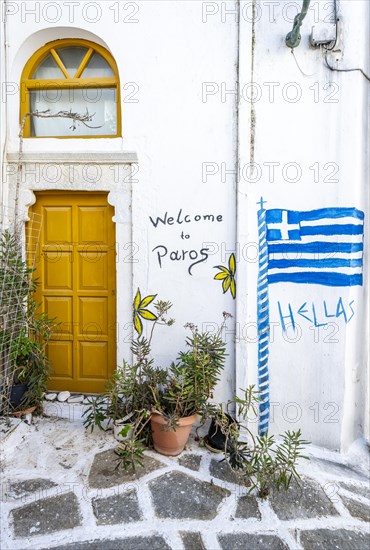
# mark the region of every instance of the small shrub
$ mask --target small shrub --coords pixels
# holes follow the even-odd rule
[[[226,410],[221,404],[215,409],[214,418],[215,422],[225,437],[224,455],[231,468],[236,471],[250,488],[250,491],[256,490],[259,497],[266,498],[273,487],[278,490],[283,487],[286,491],[293,480],[299,483],[300,477],[296,468],[299,459],[309,459],[303,453],[304,448],[310,443],[302,438],[301,430],[295,431],[288,431],[279,436],[282,442],[277,443],[274,436],[263,435],[255,437],[246,425],[242,426],[238,421],[232,422],[228,420],[230,407],[235,406],[238,415],[244,422],[251,410],[256,416],[259,399],[259,392],[255,390],[253,385],[244,391],[244,398],[237,397],[227,403]],[[241,426],[245,429],[248,436],[248,442],[239,440]]]

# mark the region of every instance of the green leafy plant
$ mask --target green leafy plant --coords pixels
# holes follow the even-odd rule
[[[245,484],[250,486],[250,491],[256,490],[258,495],[262,498],[266,498],[274,487],[278,490],[283,487],[286,491],[294,480],[299,483],[300,478],[297,468],[298,459],[309,459],[303,454],[304,448],[310,443],[302,438],[301,430],[295,431],[288,431],[279,436],[282,442],[276,442],[275,437],[266,435],[255,437],[247,425],[241,423],[246,420],[251,411],[256,417],[259,398],[259,393],[253,385],[244,390],[244,397],[237,397],[227,403],[226,408],[220,404],[215,411],[214,418],[217,425],[225,437],[224,455],[233,470],[238,472]],[[233,405],[236,409],[237,416],[241,418],[241,422],[228,422],[229,410]],[[246,433],[248,441],[239,440],[242,427]]]
[[[97,395],[99,396],[88,397],[87,402],[88,406],[84,410],[83,414],[84,418],[83,424],[86,429],[90,429],[91,432],[93,432],[95,427],[105,430],[103,424],[107,418],[107,407],[104,395]]]
[[[57,328],[59,323],[52,319],[44,312],[40,311],[39,305],[33,297],[39,283],[33,279],[31,292],[28,296],[26,314],[26,328],[21,338],[16,360],[17,366],[20,370],[18,376],[20,381],[24,382],[27,386],[27,390],[21,404],[23,408],[36,406],[36,413],[41,413],[43,398],[45,392],[50,378],[51,368],[51,364],[46,353],[46,347],[53,333]]]
[[[150,414],[155,403],[155,398],[153,394],[153,388],[162,387],[166,382],[167,371],[154,367],[154,360],[150,357],[151,349],[151,343],[156,325],[171,326],[174,322],[173,318],[168,318],[168,313],[173,304],[169,302],[159,300],[153,305],[156,313],[149,339],[139,336],[131,342],[131,349],[134,359],[132,365],[124,360],[123,366],[115,372],[109,381],[105,393],[99,396],[90,398],[84,413],[84,427],[93,431],[95,426],[104,429],[110,429],[115,421],[131,414],[130,422],[132,426],[134,437],[140,436],[146,444],[150,445],[151,436],[149,424]],[[106,428],[102,428],[104,421]],[[125,452],[121,449],[121,455]]]
[[[124,362],[123,367],[116,372],[111,379],[104,394],[90,401],[83,414],[85,427],[92,431],[96,425],[102,429],[104,421],[107,428],[116,421],[129,416],[127,432],[131,430],[132,436],[118,446],[119,459],[118,464],[122,467],[131,467],[140,455],[141,446],[152,446],[152,436],[150,426],[150,418],[153,413],[161,414],[167,421],[166,430],[176,429],[180,418],[190,416],[196,413],[200,414],[202,418],[206,416],[208,409],[208,401],[212,396],[213,390],[219,379],[225,360],[225,345],[220,335],[230,314],[224,313],[224,320],[218,332],[214,334],[199,331],[194,324],[186,324],[191,333],[186,339],[186,351],[180,352],[176,362],[172,363],[167,370],[156,366],[150,352],[155,329],[157,325],[171,326],[175,321],[168,316],[172,306],[171,302],[158,300],[151,305],[155,310],[154,317],[149,337],[139,336],[132,340],[131,347],[134,359],[132,364]],[[142,299],[139,290],[134,301],[135,316],[153,301],[154,295]]]
[[[22,336],[27,326],[27,315],[26,311],[28,295],[33,291],[31,280],[32,270],[23,259],[21,243],[18,233],[6,229],[2,234],[0,240],[0,291],[1,295],[0,306],[0,364],[2,375],[11,377],[14,370],[13,367],[17,358],[19,344]]]
[[[32,277],[33,269],[28,266],[27,261],[23,258],[21,241],[18,233],[7,230],[1,235],[0,246],[0,286],[2,297],[0,308],[0,361],[2,380],[2,408],[6,411],[22,410],[31,407],[36,407],[36,412],[42,412],[43,395],[46,389],[50,374],[50,363],[45,352],[46,346],[57,325],[55,321],[39,310],[39,305],[35,300],[34,295],[39,283]],[[9,409],[9,394],[13,385],[19,383],[23,383],[28,387],[17,409]]]
[[[226,321],[230,314],[223,313],[224,320],[217,333],[200,332],[194,324],[188,323],[184,326],[191,330],[191,335],[186,338],[187,351],[180,353],[176,363],[172,363],[168,371],[164,386],[152,388],[155,399],[154,410],[166,418],[168,422],[167,429],[172,429],[176,427],[179,418],[199,414],[204,419],[208,414],[208,400],[213,396],[213,392],[224,366],[226,351],[226,346],[221,337]]]
[[[266,435],[258,437],[250,459],[245,462],[245,474],[251,482],[251,490],[257,489],[258,495],[262,498],[266,498],[274,486],[278,491],[282,486],[286,491],[293,480],[299,483],[300,477],[296,469],[296,465],[299,458],[309,458],[302,454],[303,449],[309,442],[302,439],[300,429],[296,432],[288,431],[280,436],[283,442],[277,444],[274,437]]]
[[[117,456],[116,462],[117,462],[115,469],[121,468],[125,470],[131,469],[131,470],[135,471],[137,465],[143,466],[144,450],[143,442],[135,438],[131,438],[119,444],[115,449],[115,453]]]

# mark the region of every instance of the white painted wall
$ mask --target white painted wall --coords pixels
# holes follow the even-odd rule
[[[32,53],[49,41],[66,37],[86,38],[102,44],[111,51],[118,64],[121,82],[123,139],[24,140],[25,155],[74,151],[72,162],[79,162],[78,155],[87,151],[105,153],[134,152],[138,158],[138,171],[134,167],[132,185],[132,237],[126,234],[118,244],[119,260],[133,269],[133,283],[126,277],[117,279],[117,284],[131,299],[139,286],[143,295],[158,293],[158,298],[170,300],[173,304],[172,316],[177,320],[175,326],[159,333],[154,347],[159,364],[167,366],[184,347],[186,322],[193,322],[202,327],[203,323],[213,323],[209,330],[216,330],[224,310],[234,313],[235,304],[230,295],[223,296],[220,282],[212,281],[216,271],[212,266],[221,263],[221,254],[214,254],[207,262],[194,267],[193,276],[189,275],[188,268],[193,261],[170,261],[170,251],[194,251],[191,256],[200,258],[204,242],[212,242],[212,252],[224,245],[229,250],[233,250],[235,238],[235,187],[232,180],[226,184],[202,183],[202,164],[206,159],[217,164],[221,159],[234,166],[236,159],[236,102],[213,106],[202,102],[202,84],[204,80],[214,81],[221,80],[236,82],[237,22],[205,25],[202,20],[202,5],[198,2],[170,2],[166,1],[125,3],[81,1],[71,12],[69,3],[59,3],[9,2],[8,24],[11,41],[9,52],[10,79],[16,91],[23,67]],[[194,222],[187,224],[186,239],[180,237],[184,225],[178,224],[155,228],[148,217],[163,216],[165,212],[176,218],[181,208],[183,215],[211,214],[222,216],[222,222]],[[118,328],[119,346],[118,362],[128,355],[129,339],[132,329],[130,308],[119,308]],[[219,398],[225,399],[233,395],[235,374],[233,341],[229,334],[228,364],[217,392]],[[18,147],[19,93],[7,95],[11,117],[9,125],[9,152],[17,153]],[[49,185],[54,188],[94,188],[88,181],[76,182],[72,187],[65,181],[64,177]],[[22,188],[46,188],[48,184],[43,177],[37,182],[31,173]],[[159,245],[167,247],[168,253],[161,267],[152,249]],[[120,193],[120,186],[100,179],[95,187]],[[115,173],[112,159],[112,178]],[[29,11],[36,8],[36,15]]]
[[[8,86],[9,128],[8,153],[18,151],[19,96],[16,91],[24,64],[35,50],[55,38],[76,37],[93,40],[110,49],[118,64],[121,79],[123,139],[58,140],[54,139],[24,140],[26,154],[75,152],[74,162],[82,153],[137,154],[139,170],[133,169],[131,205],[132,235],[122,230],[119,261],[128,264],[133,281],[117,280],[127,297],[119,312],[120,361],[127,353],[131,319],[130,304],[136,289],[173,301],[174,327],[159,332],[155,351],[159,363],[166,367],[184,347],[185,323],[189,321],[214,329],[225,309],[236,316],[237,346],[229,332],[227,367],[215,397],[226,400],[237,389],[257,380],[257,347],[255,339],[257,266],[257,202],[262,194],[269,208],[306,210],[329,206],[354,206],[368,213],[368,84],[359,73],[332,73],[324,66],[322,52],[308,45],[312,24],[328,16],[327,2],[314,2],[302,28],[302,42],[295,55],[304,77],[284,41],[300,2],[241,0],[239,26],[237,2],[164,1],[141,2],[78,2],[74,8],[67,2],[9,2],[9,78],[14,87]],[[270,321],[276,324],[270,348],[271,402],[275,403],[272,432],[302,427],[305,438],[331,448],[344,448],[370,429],[364,425],[367,370],[367,286],[348,289],[278,283],[270,288]],[[339,3],[344,26],[342,67],[361,67],[368,73],[369,6],[367,0],[343,1]],[[333,311],[341,296],[346,307],[353,300],[354,316],[347,325],[342,314],[337,320],[338,330],[329,343],[330,331],[316,330],[301,317],[299,337],[282,333],[277,304],[297,310],[304,302],[314,303],[321,316],[323,299]],[[238,252],[236,304],[213,278],[215,265],[225,265],[234,248]],[[189,223],[153,226],[150,220],[166,214],[176,219],[180,208],[183,215],[211,214],[222,216],[222,222],[193,221]],[[192,277],[187,271],[190,261],[170,261],[170,251],[199,250],[209,247],[209,260],[194,266]],[[254,158],[258,179],[245,178],[245,168]],[[108,189],[124,196],[112,182],[96,181],[96,188]],[[168,252],[159,266],[156,246],[165,246]],[[261,96],[250,105],[251,81]],[[265,163],[278,162],[272,179]],[[300,175],[297,182],[287,181],[298,167]],[[67,184],[63,178],[51,187],[62,188]],[[241,92],[238,103],[235,91],[238,78]],[[251,108],[255,115],[255,128],[251,129]],[[241,177],[234,170],[239,156]],[[92,188],[83,180],[76,187]],[[39,16],[29,12],[38,4]],[[294,93],[302,93],[298,101],[293,102]],[[255,11],[253,47],[253,6]],[[45,179],[37,184],[47,188]]]
[[[360,73],[333,73],[324,66],[323,51],[310,47],[309,38],[315,19],[323,20],[328,14],[327,3],[313,2],[301,29],[302,43],[294,52],[300,70],[285,43],[285,36],[292,27],[291,19],[297,13],[292,2],[270,2],[270,10],[266,9],[267,2],[256,2],[256,13],[253,79],[262,95],[253,105],[255,113],[254,157],[257,167],[255,174],[262,174],[258,180],[240,178],[238,240],[243,244],[257,242],[256,203],[262,195],[267,202],[265,208],[283,208],[300,211],[333,206],[353,206],[368,213],[368,158],[369,142],[367,105],[369,84]],[[270,367],[271,427],[273,432],[302,427],[305,437],[316,443],[329,447],[346,449],[351,442],[363,434],[366,415],[365,400],[367,381],[366,360],[367,346],[367,253],[365,253],[365,287],[342,288],[284,283],[270,284],[270,320],[271,326]],[[361,67],[369,74],[368,41],[370,28],[362,23],[369,20],[368,2],[344,2],[340,3],[340,15],[343,21],[343,58],[338,67]],[[256,323],[256,293],[257,263],[241,261],[243,273],[239,269],[239,296],[238,323]],[[256,381],[257,347],[253,340],[254,335],[250,330],[250,338],[239,342],[237,387]],[[241,18],[241,85],[251,82],[251,23]],[[240,120],[250,121],[240,127],[240,146],[241,168],[250,162],[251,103],[240,99]],[[335,311],[340,297],[348,311],[348,304],[353,301],[354,316],[347,325],[342,314],[337,318],[324,318],[323,301],[328,305],[328,313]],[[279,301],[286,315],[290,303],[294,312],[297,329],[284,334],[278,308]],[[317,311],[317,323],[333,323],[319,328],[296,313],[305,302],[310,313],[305,314],[313,320],[312,302]],[[271,180],[268,168],[272,162],[279,163]],[[365,217],[365,251],[368,240]],[[316,178],[313,169],[314,164],[320,175]],[[242,212],[249,212],[249,217],[242,218]]]

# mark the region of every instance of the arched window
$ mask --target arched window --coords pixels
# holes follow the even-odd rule
[[[119,88],[119,79],[117,66],[113,57],[106,49],[99,45],[82,39],[63,39],[50,42],[33,54],[24,68],[21,79],[21,123],[27,113],[48,111],[50,115],[66,111],[83,115],[89,114],[92,119],[86,124],[66,118],[41,118],[33,116],[26,116],[23,137],[115,137],[121,135]]]

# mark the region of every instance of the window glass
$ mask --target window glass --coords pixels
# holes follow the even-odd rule
[[[64,74],[58,66],[51,54],[49,54],[40,64],[37,68],[32,77],[34,79],[56,79],[65,78]]]
[[[24,128],[24,137],[80,137],[99,136],[104,137],[121,135],[119,91],[119,78],[115,62],[110,52],[101,46],[89,41],[80,39],[61,39],[48,43],[33,54],[25,66],[21,79],[22,100],[20,105],[21,119],[25,121]],[[85,123],[64,117],[66,113],[75,113],[82,118],[87,112],[91,119]],[[48,116],[38,117],[36,113],[47,112]],[[35,115],[28,116],[31,112]]]
[[[81,76],[83,78],[106,77],[111,77],[115,75],[113,71],[105,59],[99,54],[95,52],[92,56],[88,64],[84,70]]]
[[[75,122],[76,129],[72,129],[74,123],[72,119],[58,118],[43,118],[31,117],[31,136],[64,136],[75,137],[81,135],[115,135],[117,131],[117,121],[116,88],[110,88],[58,89],[54,87],[30,92],[30,101],[31,111],[44,111],[50,109],[50,112],[58,112],[64,110],[84,114],[88,111],[93,119],[87,123],[90,127],[86,127],[82,122]]]
[[[73,78],[83,59],[87,51],[87,48],[81,47],[67,47],[58,49],[57,53],[59,56],[71,78]]]

